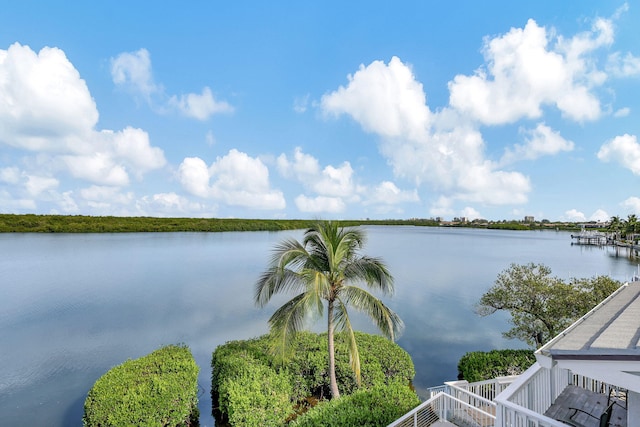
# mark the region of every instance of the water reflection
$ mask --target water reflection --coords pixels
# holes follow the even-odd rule
[[[213,426],[209,396],[211,351],[228,340],[250,338],[267,332],[267,318],[287,297],[274,300],[263,311],[253,306],[253,284],[267,264],[272,246],[286,237],[301,238],[302,231],[275,233],[218,233],[51,235],[0,235],[0,277],[0,425],[81,425],[82,403],[93,382],[109,368],[130,358],[140,357],[166,344],[184,343],[190,346],[201,369],[199,381],[205,392],[200,402],[203,426]],[[366,253],[383,258],[396,278],[396,296],[387,302],[403,319],[407,328],[398,343],[411,354],[418,372],[414,385],[419,391],[457,376],[456,362],[467,351],[522,346],[502,339],[501,332],[508,328],[505,316],[476,317],[473,308],[476,301],[510,263],[538,262],[548,264],[556,275],[566,278],[607,274],[624,281],[635,272],[636,262],[623,257],[606,256],[603,251],[571,246],[569,233],[502,231],[405,227],[370,227]],[[354,323],[360,330],[374,331],[367,319],[356,316]],[[324,324],[320,321],[315,330],[322,330]]]

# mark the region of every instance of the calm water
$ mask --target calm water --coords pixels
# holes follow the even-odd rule
[[[267,320],[282,298],[261,311],[253,306],[253,284],[269,261],[269,253],[274,244],[287,237],[301,238],[302,232],[293,232],[45,235],[35,234],[0,234],[0,426],[81,426],[83,400],[95,380],[110,368],[130,358],[138,358],[166,344],[183,343],[189,345],[200,367],[202,426],[213,426],[210,397],[210,358],[213,348],[229,340],[250,338],[267,332]],[[457,377],[457,360],[467,351],[522,347],[520,342],[503,340],[500,333],[508,328],[506,316],[497,314],[482,319],[474,314],[473,305],[493,283],[498,273],[513,263],[545,263],[562,279],[606,274],[625,281],[635,272],[636,263],[604,250],[572,245],[569,232],[530,232],[402,227],[369,227],[365,253],[384,258],[396,280],[396,295],[386,302],[404,319],[407,328],[398,343],[410,353],[418,369],[415,384],[419,391]],[[356,324],[360,330],[374,332],[365,319],[357,319]]]

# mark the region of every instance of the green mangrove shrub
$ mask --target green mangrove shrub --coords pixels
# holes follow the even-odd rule
[[[291,391],[291,381],[286,373],[277,371],[266,363],[263,357],[266,353],[260,351],[261,342],[231,342],[227,348],[223,346],[214,352],[212,359],[212,389],[213,409],[218,411],[229,424],[235,427],[247,426],[280,426],[293,411],[293,405],[290,399]]]
[[[199,369],[188,347],[180,345],[169,345],[138,359],[127,361],[111,369],[97,380],[89,392],[84,405],[83,425],[87,427],[100,426],[130,426],[134,425],[157,426],[197,426],[199,414],[197,406],[198,380]]]
[[[266,425],[282,425],[298,411],[314,412],[316,408],[309,409],[308,401],[323,400],[330,396],[328,366],[327,335],[307,332],[298,332],[289,348],[289,356],[284,360],[272,356],[272,343],[269,334],[252,340],[229,342],[216,348],[212,356],[212,391],[213,407],[233,426]],[[356,332],[356,337],[361,359],[361,388],[357,388],[355,376],[350,366],[347,345],[347,338],[341,334],[336,334],[336,375],[339,386],[345,396],[360,391],[379,388],[392,384],[402,385],[411,396],[410,405],[418,398],[408,386],[415,375],[415,368],[409,355],[402,348],[383,337]]]
[[[418,405],[420,401],[417,395],[408,385],[403,382],[395,381],[385,385],[381,385],[368,389],[357,390],[353,394],[329,401],[320,402],[316,407],[295,419],[290,425],[296,427],[356,426],[362,426],[375,427],[386,426]]]
[[[470,352],[465,354],[459,361],[458,366],[459,378],[472,382],[482,381],[502,376],[517,375],[523,372],[527,369],[535,362],[535,358],[533,350],[524,349],[520,350],[506,349],[508,350],[494,350],[487,352]]]

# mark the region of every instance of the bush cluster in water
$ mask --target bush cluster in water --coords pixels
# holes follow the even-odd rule
[[[189,349],[184,346],[169,345],[138,359],[127,361],[113,368],[96,381],[85,400],[83,422],[84,426],[176,426],[199,426],[198,397],[197,399],[198,386],[197,382],[199,369]]]
[[[530,367],[535,361],[534,351],[526,349],[518,350],[509,349],[505,350],[494,350],[487,352],[481,352],[479,351],[466,353],[460,360],[458,364],[459,379],[463,379],[469,382],[475,382],[487,380],[503,376],[518,375]]]
[[[382,337],[357,332],[356,337],[361,360],[361,387],[357,386],[354,374],[350,367],[346,339],[342,334],[336,334],[336,375],[342,398],[332,401],[324,401],[330,396],[329,389],[327,335],[304,332],[297,335],[290,349],[292,354],[285,361],[274,359],[269,350],[271,345],[269,335],[251,340],[230,342],[217,348],[212,355],[212,392],[213,406],[232,426],[282,426],[303,412],[292,424],[298,426],[327,425],[327,421],[343,420],[342,425],[386,425],[420,403],[418,397],[410,387],[410,383],[415,375],[415,368],[408,353],[398,346]]]

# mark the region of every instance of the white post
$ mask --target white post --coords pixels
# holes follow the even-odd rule
[[[503,427],[504,423],[503,418],[504,407],[500,404],[497,404],[496,410],[496,414],[495,427]]]
[[[629,391],[627,398],[627,405],[628,409],[627,416],[627,427],[640,427],[640,393]]]

